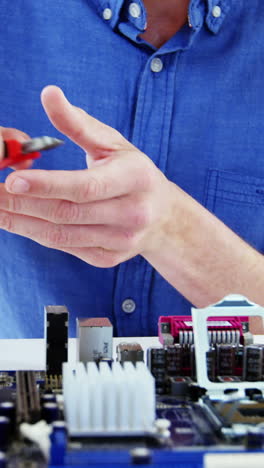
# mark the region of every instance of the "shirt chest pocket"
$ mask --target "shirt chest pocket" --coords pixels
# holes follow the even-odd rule
[[[260,251],[264,253],[264,178],[241,175],[234,173],[216,170],[209,170],[206,192],[205,207],[213,213],[241,237],[251,245]]]

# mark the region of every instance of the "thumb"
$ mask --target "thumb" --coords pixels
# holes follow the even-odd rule
[[[95,160],[102,159],[114,155],[114,153],[128,146],[132,146],[118,131],[102,123],[85,112],[84,110],[74,106],[67,100],[61,89],[55,86],[46,86],[41,93],[41,98],[43,106],[50,120],[57,129],[64,134],[81,147]]]

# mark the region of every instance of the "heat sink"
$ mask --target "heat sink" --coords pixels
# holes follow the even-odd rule
[[[70,436],[109,435],[137,435],[152,432],[155,418],[155,385],[153,377],[143,362],[138,362],[135,367],[131,362],[125,362],[123,366],[117,362],[112,363],[111,369],[108,363],[102,362],[97,366],[95,362],[88,362],[87,364],[79,363],[74,367],[67,363],[63,365],[63,381],[64,411]]]

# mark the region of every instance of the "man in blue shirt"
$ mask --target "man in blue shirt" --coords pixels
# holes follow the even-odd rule
[[[209,0],[173,1],[85,0],[57,1],[36,2],[29,0],[12,4],[4,0],[1,13],[1,90],[0,103],[1,121],[4,125],[25,130],[33,136],[48,134],[57,136],[45,117],[37,98],[41,90],[47,83],[54,83],[63,89],[70,101],[87,112],[72,106],[56,86],[45,88],[42,94],[43,105],[54,126],[79,146],[67,142],[64,148],[44,157],[35,165],[40,171],[17,171],[7,177],[7,171],[1,173],[0,222],[1,231],[0,302],[2,316],[1,337],[42,336],[42,309],[45,304],[66,304],[70,310],[72,334],[75,316],[109,316],[118,335],[139,335],[156,334],[158,315],[190,313],[190,301],[199,307],[214,302],[229,292],[243,293],[254,301],[263,303],[262,283],[263,269],[262,253],[264,248],[263,219],[264,167],[262,157],[264,139],[263,52],[263,24],[264,6],[255,0],[248,5],[244,0]],[[89,171],[85,166],[85,159],[78,146],[88,153]],[[2,137],[7,138],[13,131],[2,129]]]

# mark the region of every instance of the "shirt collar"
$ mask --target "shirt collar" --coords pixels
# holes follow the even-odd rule
[[[207,0],[207,14],[205,20],[206,23],[209,30],[215,34],[217,34],[220,30],[230,10],[232,3],[233,0]],[[218,16],[219,12],[221,14]]]
[[[134,26],[140,31],[144,30],[146,22],[146,15],[143,0],[86,0],[93,2],[100,16],[114,29],[121,19],[121,13],[122,11],[129,21]],[[233,0],[191,0],[189,10],[189,21],[194,29],[198,29],[204,20],[208,28],[212,33],[217,34],[220,30],[228,13],[229,13],[231,6]],[[142,13],[138,18],[135,18],[129,14],[129,7],[131,3],[136,3],[139,7]],[[104,16],[106,10],[108,10],[107,20]]]

